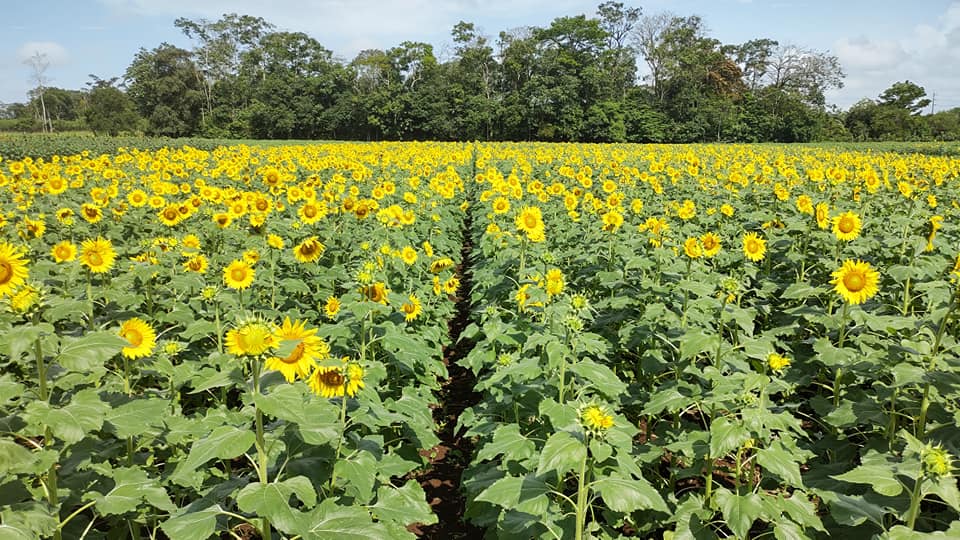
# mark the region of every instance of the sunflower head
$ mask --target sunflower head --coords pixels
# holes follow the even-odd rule
[[[236,356],[249,356],[253,357],[262,355],[277,348],[279,340],[276,338],[274,325],[259,318],[254,318],[239,322],[233,329],[227,331],[226,342],[229,352]]]
[[[848,211],[836,216],[833,220],[833,232],[837,239],[843,241],[848,241],[856,239],[860,235],[862,224],[858,215],[853,212]]]
[[[847,259],[840,268],[833,272],[831,282],[834,286],[836,292],[841,295],[846,302],[854,305],[863,303],[878,292],[879,272],[873,269],[869,263],[858,260],[854,261]]]
[[[766,251],[766,240],[753,232],[746,234],[743,240],[743,252],[747,258],[754,262],[758,262],[764,259]]]
[[[116,253],[110,240],[99,237],[94,240],[89,239],[82,242],[80,259],[82,264],[88,268],[92,273],[104,273],[108,271],[112,268],[116,257]]]
[[[28,275],[27,261],[23,259],[23,255],[20,249],[11,244],[0,241],[0,297],[11,294],[17,287],[23,284]]]
[[[146,322],[138,318],[133,318],[124,322],[119,330],[119,336],[127,340],[128,345],[124,347],[121,352],[127,358],[134,359],[149,356],[153,351],[156,345],[156,334],[153,328]]]
[[[593,404],[585,406],[581,411],[580,416],[581,423],[588,433],[595,435],[601,435],[614,425],[614,418],[604,406]]]
[[[231,262],[224,270],[223,277],[224,283],[227,287],[238,290],[242,290],[248,288],[252,283],[254,279],[255,273],[254,269],[243,259],[238,259]]]

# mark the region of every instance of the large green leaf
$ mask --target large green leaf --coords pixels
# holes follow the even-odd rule
[[[873,490],[879,494],[892,497],[898,495],[903,491],[903,487],[895,475],[895,471],[889,466],[879,463],[872,463],[863,465],[840,475],[834,475],[832,478],[846,482],[870,485]]]
[[[505,424],[500,426],[495,430],[492,441],[482,446],[474,459],[478,462],[502,455],[507,459],[522,461],[532,456],[535,451],[534,443],[522,435],[518,424]]]
[[[738,538],[746,538],[753,523],[761,514],[763,510],[763,503],[757,494],[751,493],[744,495],[738,495],[725,488],[720,488],[715,494],[718,503],[727,525]]]
[[[123,467],[112,470],[112,475],[115,485],[111,490],[104,494],[93,491],[86,494],[84,500],[94,500],[98,513],[105,515],[123,514],[135,510],[141,502],[145,500],[156,507],[167,512],[175,511],[176,507],[170,500],[166,492],[159,484],[156,479],[149,478],[146,472],[136,467]]]
[[[111,332],[91,332],[79,338],[62,337],[57,362],[68,370],[84,372],[102,368],[106,361],[120,352],[122,348],[129,345],[127,341],[116,334]]]
[[[290,495],[295,495],[305,505],[309,508],[316,504],[317,495],[309,479],[302,476],[298,476],[279,482],[266,484],[256,483],[249,484],[240,491],[237,496],[237,504],[242,511],[268,518],[273,526],[286,533],[293,534],[298,531],[301,518],[300,512],[289,506]]]
[[[299,533],[305,540],[368,540],[372,538],[387,538],[387,531],[384,526],[373,522],[367,510],[358,506],[339,506],[333,498],[326,499],[311,512],[302,516]]]
[[[426,494],[420,485],[415,480],[408,480],[404,486],[397,488],[390,486],[383,486],[378,489],[377,498],[377,503],[370,508],[374,516],[380,521],[392,521],[405,526],[416,523],[427,525],[437,523],[438,519],[426,501]]]
[[[109,409],[109,405],[101,401],[95,390],[87,389],[79,392],[75,395],[69,404],[61,408],[54,407],[45,402],[37,401],[31,403],[27,410],[28,415],[41,424],[49,426],[54,435],[69,444],[77,443],[90,433],[101,428],[105,415]]]
[[[123,439],[144,434],[154,428],[163,424],[163,419],[170,407],[170,402],[164,399],[156,398],[148,398],[144,399],[137,399],[116,407],[106,414],[105,421],[114,427],[116,435]]]
[[[587,449],[584,443],[567,432],[561,431],[555,433],[549,437],[542,451],[537,469],[537,476],[553,471],[562,474],[579,468],[587,453]]]
[[[161,523],[161,528],[171,539],[186,540],[206,540],[215,533],[217,525],[217,519],[223,512],[222,506],[218,504],[196,511],[187,511],[176,515]]]
[[[645,510],[650,509],[668,513],[669,509],[658,491],[644,479],[629,479],[616,476],[611,476],[597,480],[594,485],[606,504],[611,510],[628,513],[638,510]]]
[[[179,464],[171,478],[172,481],[186,485],[190,485],[190,479],[188,475],[211,459],[230,459],[244,454],[254,445],[255,437],[252,431],[229,426],[222,426],[215,429],[207,436],[195,442],[192,446],[186,459]]]
[[[732,420],[727,417],[721,417],[712,422],[710,428],[710,456],[714,458],[720,458],[737,449],[746,441],[750,438],[750,434],[748,430],[740,424],[736,417]]]
[[[546,483],[531,475],[521,477],[510,476],[499,479],[477,495],[476,500],[492,503],[509,510],[516,510],[534,515],[540,515],[548,509],[549,501],[547,496],[551,489]]]
[[[778,442],[769,448],[759,449],[756,454],[757,462],[762,468],[780,477],[788,486],[795,487],[803,487],[799,465],[793,458],[790,452]]]
[[[609,367],[598,363],[588,358],[583,358],[572,363],[569,367],[569,371],[579,376],[583,382],[583,386],[590,386],[611,399],[615,399],[620,395],[626,392],[627,386]]]

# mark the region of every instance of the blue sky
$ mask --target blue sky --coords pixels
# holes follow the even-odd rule
[[[172,24],[177,17],[216,19],[229,12],[261,16],[283,30],[302,31],[314,37],[338,57],[348,60],[365,48],[388,48],[407,40],[431,42],[441,57],[450,50],[449,31],[458,20],[473,22],[492,39],[502,30],[528,25],[547,26],[554,17],[584,13],[594,15],[598,1],[554,0],[157,0],[7,0],[0,28],[0,103],[22,101],[33,83],[24,59],[36,51],[45,52],[50,63],[46,73],[50,85],[68,88],[83,88],[92,73],[103,78],[121,76],[140,47],[152,48],[165,41],[188,49],[193,45]],[[924,0],[909,2],[898,0],[650,0],[643,2],[622,1],[629,6],[641,7],[646,15],[668,10],[679,15],[701,15],[714,37],[725,43],[738,43],[762,37],[838,55],[846,73],[845,88],[829,93],[828,100],[844,109],[863,97],[874,98],[893,82],[908,79],[926,88],[928,95],[935,93],[936,110],[960,106],[960,0]]]

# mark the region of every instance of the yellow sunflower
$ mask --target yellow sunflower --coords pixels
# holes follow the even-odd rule
[[[858,260],[854,261],[847,259],[841,267],[832,273],[833,278],[830,283],[834,285],[836,292],[842,296],[845,301],[854,305],[863,303],[878,292],[879,272],[873,269],[869,263]]]
[[[708,232],[700,237],[700,239],[703,249],[703,255],[711,258],[718,254],[721,248],[721,241],[718,235],[712,232]]]
[[[453,260],[449,258],[444,257],[436,260],[431,263],[430,268],[431,273],[437,274],[444,270],[451,268],[454,264]]]
[[[27,312],[32,308],[40,303],[42,290],[40,288],[27,282],[14,293],[10,295],[9,300],[10,309],[15,313],[23,314]]]
[[[381,282],[377,282],[361,287],[361,294],[368,300],[386,305],[388,302],[387,296],[390,291],[386,287],[385,283]]]
[[[747,258],[754,262],[758,262],[764,259],[766,251],[766,241],[754,232],[751,232],[744,236],[743,241],[743,252]]]
[[[458,278],[454,276],[455,277],[451,277],[443,283],[443,287],[445,294],[452,295],[456,294],[460,286],[460,282]]]
[[[111,269],[115,261],[116,253],[110,240],[99,237],[95,240],[85,240],[82,242],[80,259],[81,263],[94,273],[105,273]]]
[[[259,319],[253,319],[241,323],[227,332],[226,341],[229,353],[238,356],[258,356],[277,348],[278,342],[273,326]]]
[[[545,240],[544,223],[542,219],[542,211],[537,207],[531,207],[527,206],[522,208],[515,219],[516,228],[521,232],[525,233],[530,241],[535,242],[540,242]]]
[[[504,197],[499,197],[493,201],[492,205],[492,209],[495,214],[502,214],[507,213],[510,209],[510,204],[508,199]]]
[[[183,265],[186,271],[202,274],[206,273],[208,266],[208,260],[204,255],[199,254],[185,261]]]
[[[295,258],[300,262],[305,263],[313,262],[319,259],[325,251],[326,247],[320,242],[316,236],[311,236],[298,244],[294,249]]]
[[[838,240],[849,241],[856,239],[860,234],[862,225],[859,216],[852,212],[848,211],[841,214],[833,219],[833,232]]]
[[[344,395],[346,387],[346,379],[343,368],[339,366],[320,366],[313,371],[308,381],[308,385],[314,393],[324,398],[340,397]]]
[[[132,318],[123,323],[119,331],[120,336],[128,341],[129,346],[123,347],[121,352],[125,358],[134,359],[149,356],[153,351],[156,345],[156,334],[153,328],[146,322],[138,318]]]
[[[223,277],[225,285],[230,288],[238,290],[242,290],[248,288],[252,283],[254,279],[255,273],[254,269],[245,261],[240,258],[231,262],[224,270]]]
[[[329,358],[330,346],[322,339],[316,335],[317,328],[307,329],[305,321],[292,321],[287,316],[275,334],[279,347],[283,346],[284,342],[297,342],[292,351],[284,357],[268,357],[265,365],[267,369],[279,371],[289,383],[297,379],[305,379],[316,366],[316,361]]]
[[[103,213],[100,207],[89,203],[85,203],[81,205],[80,215],[88,222],[93,224],[102,220]]]
[[[73,243],[67,240],[65,240],[55,244],[51,250],[51,255],[55,262],[59,263],[72,261],[76,259],[77,248]]]
[[[333,296],[329,296],[326,301],[324,308],[324,312],[326,317],[331,320],[335,319],[341,308],[341,302],[337,297]]]
[[[564,276],[561,270],[556,268],[553,268],[548,271],[546,275],[546,284],[545,289],[549,299],[562,293],[565,286],[565,281]]]
[[[269,234],[267,238],[267,242],[269,246],[275,249],[283,249],[284,245],[284,241],[283,238],[275,234]]]
[[[601,433],[613,427],[614,423],[614,418],[605,408],[598,405],[588,405],[581,413],[581,422],[584,428],[593,433]]]
[[[407,246],[402,249],[400,253],[400,257],[404,263],[409,266],[415,264],[418,258],[417,251],[411,246]]]
[[[703,250],[699,242],[698,238],[694,237],[689,237],[684,243],[684,252],[687,257],[691,259],[695,259],[700,258],[703,254]]]
[[[767,362],[770,369],[777,372],[781,372],[792,364],[789,357],[784,356],[775,352],[769,354],[767,358]]]
[[[416,295],[410,295],[408,298],[409,302],[401,304],[401,310],[405,316],[405,320],[408,322],[412,321],[418,318],[422,311],[422,306],[421,302]]]

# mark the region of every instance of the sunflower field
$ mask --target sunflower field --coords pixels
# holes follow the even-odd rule
[[[445,453],[463,463],[455,487],[464,497],[463,524],[490,539],[680,538],[960,538],[960,326],[960,158],[912,153],[784,146],[671,146],[498,143],[339,143],[296,146],[185,147],[0,159],[0,538],[417,538],[442,521],[425,475],[443,459],[441,434],[454,432],[471,444]],[[447,423],[441,389],[457,370],[471,382],[471,403]]]

